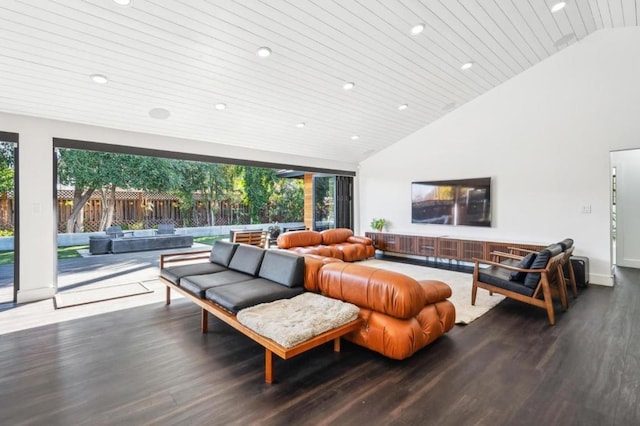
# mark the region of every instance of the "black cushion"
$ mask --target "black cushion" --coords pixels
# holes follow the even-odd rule
[[[522,259],[513,266],[523,269],[529,269],[536,257],[536,253],[529,253]],[[511,271],[509,279],[513,281],[523,282],[527,274],[526,272],[516,271]]]
[[[287,251],[279,250],[267,250],[264,256],[259,272],[258,276],[289,287],[294,287],[303,286],[304,282],[305,264],[303,257]]]
[[[213,287],[232,284],[253,279],[252,276],[236,271],[227,270],[225,271],[213,274],[201,275],[184,277],[181,281],[181,287],[200,298],[204,298],[206,290]]]
[[[220,272],[226,270],[226,268],[220,265],[209,262],[203,262],[192,264],[168,267],[161,270],[159,275],[177,285],[180,285],[181,279],[187,276],[208,274]]]
[[[223,241],[217,240],[213,245],[210,257],[210,261],[217,264],[224,266],[225,268],[228,267],[231,260],[239,244]]]
[[[519,293],[528,296],[532,296],[534,291],[535,290],[525,286],[523,283],[510,280],[510,270],[496,266],[491,266],[487,268],[483,268],[479,270],[478,280],[481,282],[493,285],[501,288]]]
[[[258,272],[265,253],[264,249],[254,246],[243,244],[239,244],[228,266],[231,269],[249,274],[255,277]]]
[[[565,251],[573,246],[574,242],[573,239],[569,238],[567,238],[557,243],[560,244],[562,246],[562,250]]]
[[[550,258],[559,254],[563,251],[561,244],[553,244],[541,250],[537,255],[535,259],[531,265],[529,269],[545,269]],[[524,280],[524,285],[530,288],[535,289],[540,281],[541,277],[541,273],[535,273],[529,272]]]
[[[303,287],[289,287],[261,278],[256,278],[251,280],[238,283],[210,288],[206,291],[206,299],[211,301],[234,313],[242,309],[262,303],[266,303],[281,299],[286,299],[291,298],[304,292]]]

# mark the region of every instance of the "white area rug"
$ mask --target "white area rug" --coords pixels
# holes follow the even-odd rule
[[[405,274],[417,280],[436,280],[441,281],[449,285],[452,290],[452,295],[449,299],[456,308],[456,324],[468,324],[487,312],[505,298],[503,296],[495,294],[492,297],[487,290],[479,289],[477,293],[476,305],[472,306],[471,301],[472,275],[465,273],[409,264],[373,259],[360,262],[360,264],[393,271]]]
[[[64,308],[92,303],[126,297],[149,293],[153,291],[146,287],[140,282],[129,283],[84,290],[70,291],[66,291],[58,293],[54,296],[55,304],[56,309]]]

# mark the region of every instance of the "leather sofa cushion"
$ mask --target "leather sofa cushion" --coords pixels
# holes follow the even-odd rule
[[[375,351],[387,357],[400,360],[408,357],[432,342],[452,328],[455,322],[455,308],[451,302],[446,300],[433,304],[426,305],[417,315],[408,319],[402,319],[394,318],[372,310],[360,308],[360,316],[364,321],[361,328],[344,336],[347,340]]]
[[[570,238],[566,238],[558,243],[559,244],[562,246],[562,250],[565,251],[573,246],[574,242],[574,240]]]
[[[373,241],[371,238],[360,236],[352,236],[348,238],[347,238],[346,242],[350,243],[359,244],[369,245],[373,245]]]
[[[322,237],[319,232],[313,231],[308,231],[292,231],[283,233],[278,236],[277,243],[279,248],[287,249],[293,247],[303,247],[320,245],[322,242]]]
[[[222,241],[218,240],[213,245],[210,257],[210,261],[217,264],[224,266],[225,268],[228,267],[231,260],[239,244],[235,243],[231,243],[226,241]]]
[[[529,269],[537,257],[537,253],[529,253],[519,261],[512,266],[524,269]],[[511,271],[509,279],[513,281],[523,282],[527,274],[526,272],[516,271]]]
[[[304,288],[308,291],[319,293],[318,280],[319,270],[325,265],[329,263],[341,263],[342,260],[330,257],[325,257],[314,254],[304,254],[305,268]]]
[[[403,274],[391,271],[350,263],[331,263],[324,266],[319,273],[319,287],[322,294],[331,297],[352,303],[358,306],[374,310],[397,318],[406,319],[416,315],[425,305],[425,297],[423,289],[416,280]]]
[[[418,282],[422,288],[425,296],[425,305],[436,303],[445,300],[450,297],[451,297],[452,293],[451,287],[447,284],[443,282],[435,280],[420,280]]]
[[[253,276],[239,272],[230,270],[226,270],[221,272],[211,274],[191,276],[184,277],[181,281],[181,287],[200,298],[204,298],[206,290],[213,287],[232,284],[253,279]]]
[[[263,278],[256,278],[250,280],[232,284],[214,287],[207,289],[205,293],[205,298],[221,306],[231,312],[236,313],[242,309],[262,303],[266,303],[281,299],[291,298],[304,292],[303,287],[290,287],[284,286]]]
[[[185,265],[173,266],[164,268],[160,271],[160,275],[166,279],[177,285],[181,285],[181,279],[188,276],[208,274],[220,272],[226,270],[226,268],[217,264],[209,262],[203,262],[201,263],[197,263]]]
[[[563,251],[561,244],[553,244],[543,249],[537,254],[536,258],[531,265],[530,269],[545,269],[550,258],[559,254]],[[536,288],[541,278],[541,273],[535,273],[531,272],[526,275],[524,281],[524,285],[532,289]]]
[[[265,253],[264,249],[258,247],[245,244],[239,244],[227,268],[251,275],[255,277],[259,270]]]
[[[305,263],[303,257],[294,253],[281,250],[267,250],[265,254],[259,271],[258,276],[288,287],[301,287],[304,283]]]
[[[528,296],[532,296],[535,289],[524,285],[523,283],[510,280],[510,270],[496,266],[490,266],[489,268],[480,268],[478,277],[479,281],[485,283]]]
[[[333,229],[328,229],[321,232],[320,233],[322,240],[322,244],[326,245],[337,244],[341,243],[346,242],[348,238],[354,236],[353,231],[347,228],[337,228]]]

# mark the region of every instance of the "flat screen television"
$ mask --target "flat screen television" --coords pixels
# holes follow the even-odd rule
[[[434,181],[411,182],[411,207],[412,223],[460,225],[490,227],[491,223],[491,177],[484,178]]]

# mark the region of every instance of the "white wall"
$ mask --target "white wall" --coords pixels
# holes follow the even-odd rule
[[[27,302],[52,297],[56,290],[56,237],[55,202],[53,196],[53,138],[63,138],[162,150],[182,152],[230,158],[322,168],[355,171],[356,165],[333,160],[325,160],[229,146],[205,142],[158,136],[78,124],[0,113],[0,131],[19,133],[19,177],[20,205],[20,289],[18,293],[18,303]]]
[[[640,27],[597,32],[373,156],[360,164],[359,188],[361,232],[368,229],[371,217],[384,217],[390,221],[389,232],[434,235],[445,235],[548,244],[570,236],[575,240],[576,254],[590,257],[590,282],[612,285],[610,258],[610,181],[609,162],[611,150],[640,147],[640,79]],[[459,227],[411,224],[410,207],[410,183],[414,181],[481,177],[492,176],[493,223],[491,228]],[[591,214],[580,213],[584,205],[591,205]]]

